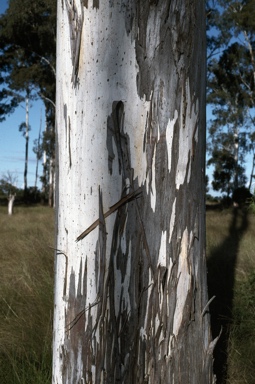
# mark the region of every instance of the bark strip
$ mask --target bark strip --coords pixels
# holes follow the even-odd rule
[[[112,206],[110,208],[105,214],[104,212],[104,218],[106,218],[116,211],[117,210],[122,206],[135,199],[140,195],[142,191],[141,188],[136,189],[138,190],[132,192],[125,196]],[[98,218],[97,220],[77,237],[76,242],[80,241],[81,240],[85,237],[99,225],[100,221]]]

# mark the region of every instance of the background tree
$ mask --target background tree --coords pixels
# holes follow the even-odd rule
[[[245,171],[244,167],[237,165],[234,157],[228,150],[220,148],[218,150],[215,148],[212,153],[212,157],[208,161],[208,165],[214,165],[214,169],[213,176],[212,186],[215,191],[220,191],[227,194],[227,197],[229,197],[235,188],[236,184],[235,179],[237,176],[241,186],[242,185],[245,185],[246,181]]]
[[[193,2],[164,0],[145,2],[140,0],[113,2],[62,1],[58,0],[57,90],[57,192],[57,217],[53,376],[53,383],[117,383],[212,383],[212,352],[215,342],[211,342],[206,281],[204,203],[205,97],[205,13],[203,0]]]
[[[11,215],[13,214],[13,207],[16,195],[18,191],[18,189],[16,185],[18,180],[17,175],[7,170],[6,174],[3,175],[1,180],[0,181],[0,193],[6,196],[8,201],[8,214]]]

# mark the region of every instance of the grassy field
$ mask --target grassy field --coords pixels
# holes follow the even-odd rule
[[[54,245],[54,211],[46,207],[36,206],[32,207],[15,207],[14,216],[8,217],[6,207],[0,207],[0,242],[1,246],[0,259],[0,325],[0,384],[51,384],[51,360],[53,293],[53,251],[49,247]],[[247,212],[229,210],[207,211],[207,246],[209,297],[216,296],[210,306],[211,311],[213,336],[215,337],[223,330],[215,352],[215,369],[218,375],[218,383],[237,384],[254,383],[255,369],[255,216]]]

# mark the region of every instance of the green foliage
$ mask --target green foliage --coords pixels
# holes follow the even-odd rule
[[[17,183],[17,176],[14,174],[8,171],[4,174],[0,180],[0,195],[4,195],[6,197],[10,195],[11,194],[15,194],[19,193],[19,189],[14,185]]]
[[[0,283],[0,319],[1,323],[0,336],[0,382],[16,384],[44,384],[51,383],[51,369],[52,359],[51,355],[53,304],[53,251],[49,247],[54,242],[54,228],[53,211],[45,207],[17,207],[14,215],[9,217],[5,209],[1,207],[0,223],[1,227],[0,240],[1,244],[0,267],[1,278]]]
[[[213,164],[214,168],[212,186],[214,190],[223,192],[227,193],[227,196],[230,196],[234,189],[238,187],[238,185],[245,185],[247,179],[245,175],[245,169],[242,164],[244,163],[244,143],[238,150],[238,155],[236,152],[235,141],[235,137],[231,132],[225,133],[220,130],[219,132],[215,133],[213,141],[213,147],[211,150],[211,156],[207,163],[209,166]],[[239,155],[239,161],[237,161],[235,157]]]
[[[6,196],[6,197],[10,195],[10,194],[14,194],[19,190],[16,187],[5,180],[3,179],[1,179],[0,182],[0,194]]]
[[[23,122],[19,125],[19,130],[22,134],[24,138],[26,136],[27,128],[26,124],[27,123]],[[28,131],[28,133],[31,129],[31,126],[29,124]]]
[[[229,47],[224,50],[217,61],[215,60],[211,61],[208,68],[210,75],[208,83],[209,88],[208,97],[208,102],[214,104],[216,109],[220,105],[220,109],[215,110],[221,119],[221,123],[226,124],[234,124],[237,120],[237,123],[243,125],[247,108],[253,107],[253,68],[251,64],[251,58],[248,48],[234,41]],[[221,109],[228,112],[228,114],[220,113]],[[230,109],[234,107],[233,111]]]
[[[232,31],[236,37],[241,31],[246,30],[247,33],[253,35],[255,30],[255,22],[254,18],[255,2],[254,0],[220,0],[219,5],[225,8],[224,16],[229,24],[232,28]]]
[[[13,92],[12,92],[4,88],[0,90],[0,100],[4,102],[1,102],[0,105],[0,122],[2,122],[5,118],[5,116],[11,113],[13,113],[15,109],[18,105],[22,98],[18,95],[14,95]],[[4,81],[0,79],[0,85],[2,85]]]

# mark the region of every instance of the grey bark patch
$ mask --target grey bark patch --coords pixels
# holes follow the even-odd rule
[[[99,0],[93,0],[93,8],[99,9]]]
[[[84,17],[83,12],[83,3],[81,3],[81,11],[80,15],[74,1],[71,2],[67,0],[65,2],[69,23],[70,39],[71,57],[73,68],[72,76],[71,80],[75,88],[79,83],[78,75],[79,67],[80,53],[81,45],[81,41],[83,22]]]
[[[78,281],[76,282],[75,274],[72,269],[69,279],[69,296],[68,306],[65,315],[65,329],[67,337],[65,339],[65,343],[62,348],[62,354],[64,354],[63,375],[65,382],[76,382],[77,378],[81,379],[83,373],[78,371],[79,363],[79,340],[84,337],[86,311],[90,311],[84,307],[87,300],[87,263],[83,266],[81,260],[78,277]],[[82,347],[82,351],[81,355],[84,356],[87,352],[85,343]]]

